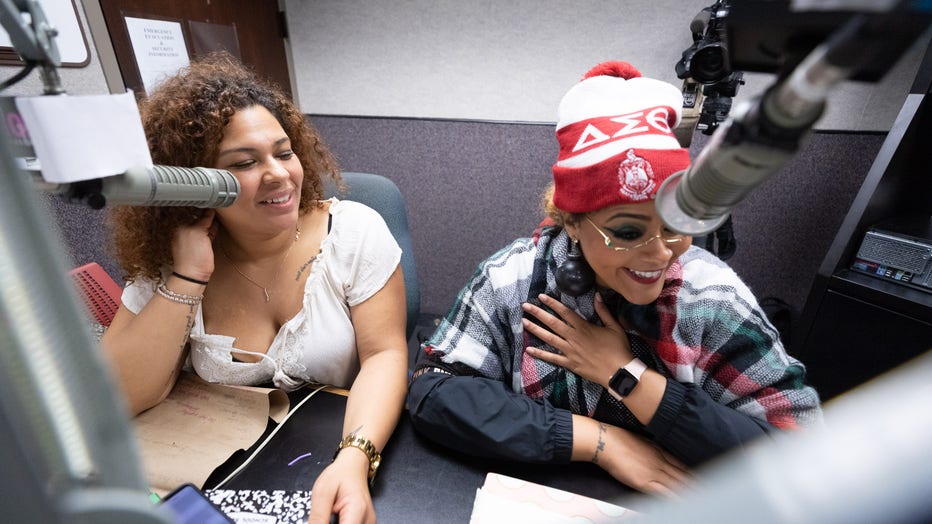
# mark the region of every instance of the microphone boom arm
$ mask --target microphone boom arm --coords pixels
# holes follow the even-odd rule
[[[58,31],[49,23],[41,6],[37,0],[0,0],[0,23],[7,32],[14,49],[29,68],[40,65],[45,94],[60,94],[64,92],[57,69],[61,64],[60,54],[55,41]],[[29,23],[25,21],[24,14],[29,14]]]
[[[855,73],[859,64],[866,63],[883,43],[882,37],[889,24],[883,16],[872,22],[862,14],[850,19],[825,42],[813,50],[785,79],[774,84],[760,96],[739,106],[718,129],[690,167],[668,178],[659,189],[655,203],[661,218],[668,228],[681,234],[699,236],[712,232],[726,220],[732,210],[751,191],[782,168],[798,151],[823,112],[829,92],[839,83]]]

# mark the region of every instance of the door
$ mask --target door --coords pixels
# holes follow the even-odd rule
[[[188,56],[192,60],[213,50],[225,50],[236,56],[262,76],[277,84],[290,96],[291,86],[285,48],[286,27],[283,13],[279,9],[279,0],[99,0],[125,86],[141,96],[145,91],[145,85],[128,27],[132,27],[138,44],[140,36],[138,22],[165,25],[180,30]],[[143,69],[148,66],[143,60]]]

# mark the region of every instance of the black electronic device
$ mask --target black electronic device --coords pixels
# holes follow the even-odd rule
[[[730,0],[726,19],[723,23],[730,67],[735,71],[775,73],[780,77],[787,76],[810,52],[827,39],[855,15],[863,15],[866,19],[861,35],[862,41],[851,42],[850,59],[859,61],[849,80],[875,82],[882,78],[912,44],[929,28],[932,12],[928,3],[904,0],[871,3],[857,2],[809,2],[803,8],[797,0]],[[881,46],[870,42],[882,42]]]
[[[694,42],[682,52],[682,57],[675,65],[675,71],[678,78],[685,80],[684,89],[684,108],[695,108],[697,99],[701,101],[700,114],[695,128],[707,135],[713,134],[719,124],[727,118],[739,86],[744,84],[743,72],[732,71],[726,35],[726,22],[729,11],[729,0],[716,0],[712,5],[705,7],[694,17],[689,27]],[[698,97],[696,93],[690,93],[687,88],[694,89],[695,83],[702,84],[702,97]]]
[[[928,28],[930,16],[927,7],[916,11],[909,2],[899,2],[886,10],[844,14],[841,27],[831,27],[829,38],[810,51],[809,45],[797,45],[785,40],[770,51],[785,50],[785,61],[775,60],[783,64],[793,63],[792,69],[780,72],[779,80],[759,96],[740,105],[712,134],[712,138],[689,167],[667,178],[658,190],[655,202],[661,218],[668,228],[680,234],[695,236],[707,235],[722,225],[732,210],[752,190],[781,169],[802,146],[824,110],[830,91],[844,79],[870,79],[883,74],[913,40],[901,41],[900,33],[909,33],[913,39],[922,31],[915,31],[918,20],[920,29]],[[754,2],[728,2],[727,45],[730,52],[743,47],[733,37],[748,21],[739,17],[740,7]],[[766,41],[745,44],[759,50],[758,45],[770,49]],[[737,61],[732,59],[731,67],[738,68]],[[800,50],[807,50],[802,58],[798,57]]]
[[[162,499],[161,505],[170,510],[175,517],[177,524],[234,524],[233,520],[228,516],[194,485],[189,483],[185,483],[175,489]]]
[[[880,223],[867,230],[851,265],[851,269],[888,281],[904,285],[932,293],[932,217],[911,217],[894,219]]]

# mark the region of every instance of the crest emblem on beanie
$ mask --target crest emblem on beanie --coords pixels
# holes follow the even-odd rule
[[[647,200],[653,192],[656,185],[653,169],[650,162],[636,155],[633,149],[626,151],[626,158],[620,164],[618,170],[619,191],[620,196],[629,198],[634,201],[640,201]]]

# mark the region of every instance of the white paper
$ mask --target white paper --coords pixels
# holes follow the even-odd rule
[[[189,65],[189,55],[183,36],[181,24],[177,22],[129,17],[125,17],[126,25],[132,45],[136,61],[146,92],[150,93],[165,77],[173,74],[180,68]]]
[[[473,510],[471,515],[470,524],[509,524],[523,522],[533,522],[537,524],[594,524],[594,521],[583,517],[565,515],[544,510],[528,502],[519,502],[497,495],[484,492],[479,488],[475,499]]]
[[[509,524],[515,522],[531,522],[543,524],[594,524],[611,522],[632,517],[637,514],[626,508],[588,497],[495,473],[489,472],[482,487],[477,491],[469,524]]]
[[[152,162],[135,99],[131,91],[120,95],[91,95],[87,96],[55,95],[16,98],[16,106],[25,123],[45,181],[52,183],[67,183],[122,174],[131,167],[152,167]]]

